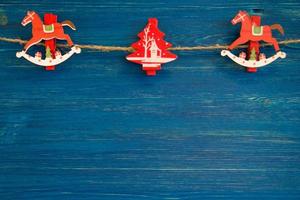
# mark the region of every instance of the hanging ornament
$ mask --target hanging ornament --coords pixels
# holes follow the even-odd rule
[[[64,33],[63,26],[69,26],[72,30],[76,30],[75,26],[71,21],[67,20],[60,23],[57,22],[57,16],[52,14],[48,13],[44,15],[44,23],[41,19],[37,13],[33,11],[28,11],[22,22],[22,25],[25,26],[30,23],[32,23],[32,37],[26,44],[24,48],[21,52],[17,52],[16,55],[19,58],[23,57],[30,62],[40,66],[44,66],[46,70],[55,70],[55,66],[65,61],[71,57],[74,53],[78,54],[82,51],[80,48],[74,45],[69,35]],[[36,52],[34,57],[28,54],[27,55],[27,50],[34,45],[35,45],[43,40],[45,41],[45,53],[44,60],[41,52]],[[71,49],[70,51],[63,55],[61,53],[56,46],[56,39],[61,40],[66,40]]]
[[[178,57],[166,49],[171,48],[172,44],[163,40],[165,34],[158,29],[158,20],[155,18],[149,18],[148,23],[141,33],[139,33],[138,36],[140,39],[139,41],[132,44],[132,46],[135,50],[135,52],[127,56],[126,59],[132,62],[134,62],[142,65],[142,69],[145,71],[148,76],[152,76],[156,75],[156,71],[161,69],[161,64],[173,61]]]
[[[222,56],[227,56],[235,62],[240,65],[245,66],[248,72],[256,72],[257,68],[265,66],[273,62],[278,58],[282,58],[282,59],[286,57],[286,53],[282,52],[279,47],[277,40],[272,36],[272,30],[278,30],[284,36],[284,30],[280,24],[274,24],[270,26],[261,26],[261,17],[257,13],[251,16],[245,11],[239,11],[237,15],[232,19],[231,24],[235,25],[238,23],[242,23],[240,34],[240,37],[233,42],[228,48],[228,50],[222,50],[221,53]],[[260,46],[259,41],[264,41],[264,42],[272,44],[276,52],[276,54],[268,58],[267,59],[264,53],[260,53]],[[239,45],[244,44],[249,42],[247,56],[245,52],[241,52],[237,57],[230,51]]]

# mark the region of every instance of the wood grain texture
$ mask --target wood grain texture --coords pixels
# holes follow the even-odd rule
[[[229,60],[220,56],[220,51],[174,51],[180,58],[176,61],[165,65],[156,77],[145,77],[139,66],[125,61],[126,52],[101,53],[87,50],[58,66],[56,71],[48,72],[25,61],[15,58],[15,52],[20,50],[22,45],[0,42],[0,200],[23,199],[100,199],[137,200],[170,199],[300,199],[300,138],[299,133],[300,45],[291,44],[281,47],[289,56],[254,74],[249,74]],[[160,29],[166,33],[166,40],[177,46],[190,46],[218,44],[229,44],[236,36],[238,29],[230,24],[230,20],[239,9],[264,8],[263,24],[282,23],[287,35],[278,39],[300,38],[300,2],[295,0],[275,1],[231,1],[226,4],[219,0],[186,0],[183,4],[181,0],[123,1],[70,0],[60,1],[41,1],[1,0],[0,9],[7,15],[8,24],[0,26],[0,37],[30,39],[30,27],[21,27],[20,23],[28,8],[41,13],[53,12],[59,16],[59,21],[72,20],[77,28],[77,33],[67,29],[75,43],[127,46],[139,39],[135,36],[145,25],[148,17],[158,17]],[[274,51],[269,47],[262,50],[269,55]]]

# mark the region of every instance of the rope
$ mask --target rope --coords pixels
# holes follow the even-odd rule
[[[77,46],[81,48],[82,49],[86,49],[99,51],[103,52],[120,51],[124,51],[131,52],[135,50],[131,47],[112,46],[94,45],[82,45],[78,44]],[[204,46],[182,47],[181,46],[169,48],[169,50],[180,51],[195,51],[208,50],[227,49],[228,45],[224,45],[214,44],[216,45]],[[9,38],[4,37],[0,37],[0,41],[23,44],[27,43],[27,41],[25,40]],[[300,43],[300,39],[291,39],[287,40],[279,41],[278,43],[283,45]],[[59,47],[63,47],[67,48],[69,46],[67,45],[60,44],[56,45]],[[238,47],[240,48],[245,48],[248,46],[243,45]],[[263,46],[270,46],[270,44],[263,44],[265,45],[260,45]],[[40,43],[36,45],[45,45],[41,43]]]

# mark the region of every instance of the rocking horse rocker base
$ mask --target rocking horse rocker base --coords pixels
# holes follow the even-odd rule
[[[63,55],[57,56],[55,57],[57,58],[48,58],[42,59],[39,57],[34,57],[28,54],[23,50],[24,51],[18,52],[16,53],[16,57],[19,58],[23,57],[30,62],[37,65],[46,67],[48,66],[61,64],[63,62],[69,59],[74,53],[78,54],[82,51],[81,50],[79,47],[75,46],[73,46],[69,52]]]
[[[256,60],[247,60],[238,56],[237,56],[233,54],[228,50],[222,50],[221,53],[222,56],[227,56],[232,60],[238,64],[245,67],[250,68],[258,68],[263,67],[270,64],[279,58],[283,58],[282,59],[286,58],[286,53],[285,53],[281,51],[277,52],[275,55],[268,58],[262,59],[258,61]]]

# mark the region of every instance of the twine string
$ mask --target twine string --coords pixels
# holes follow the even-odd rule
[[[96,45],[82,44],[80,44],[75,45],[79,47],[82,49],[96,50],[97,51],[103,52],[122,51],[132,52],[135,50],[131,47],[113,46]],[[215,45],[204,46],[198,45],[200,46],[185,46],[187,47],[181,46],[173,47],[169,48],[169,50],[180,51],[193,51],[210,50],[227,49],[228,45],[213,44]],[[0,41],[14,43],[25,44],[29,41],[26,40],[11,38],[4,37],[0,37]],[[289,39],[287,40],[279,41],[278,44],[282,44],[283,45],[300,43],[300,39]],[[56,46],[64,48],[68,48],[68,45],[63,44],[59,44]],[[246,48],[247,46],[246,45],[242,45],[237,48]],[[269,46],[272,44],[264,44],[260,46]],[[42,43],[40,43],[36,45],[45,45]]]

